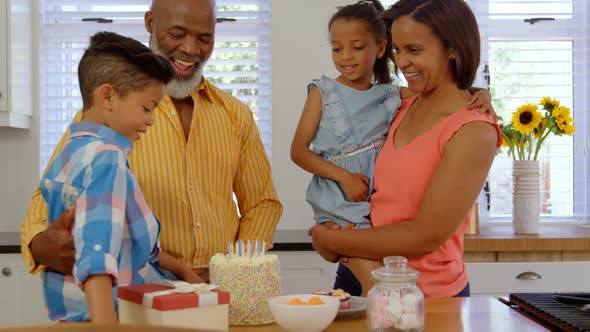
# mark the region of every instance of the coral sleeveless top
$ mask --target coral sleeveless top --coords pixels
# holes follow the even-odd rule
[[[442,160],[445,145],[463,125],[476,121],[488,122],[495,127],[498,133],[498,146],[501,145],[500,128],[485,115],[469,110],[464,110],[454,113],[408,144],[396,149],[394,145],[394,134],[417,97],[403,99],[400,109],[389,131],[386,142],[377,158],[374,173],[374,192],[371,198],[371,221],[375,227],[415,219],[423,197],[431,178]],[[427,297],[449,297],[458,293],[466,286],[468,279],[462,258],[463,252],[463,233],[471,216],[467,214],[462,225],[442,246],[432,253],[408,259],[408,265],[420,272],[418,285]],[[434,228],[436,219],[432,220]]]

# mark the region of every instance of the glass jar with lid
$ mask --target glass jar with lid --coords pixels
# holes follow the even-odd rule
[[[424,296],[421,290],[416,285],[419,273],[414,269],[407,267],[407,261],[406,257],[392,256],[384,258],[384,267],[374,270],[371,276],[374,282],[374,286],[369,291],[367,297],[367,317],[368,331],[382,332],[391,331],[424,331]]]

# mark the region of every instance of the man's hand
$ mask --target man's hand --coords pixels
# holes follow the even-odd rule
[[[210,281],[209,269],[207,268],[195,268],[197,269],[193,269],[193,272],[201,279],[206,283],[209,283]]]
[[[74,240],[71,234],[71,230],[74,222],[74,208],[67,210],[54,221],[48,227],[44,232],[40,233],[32,239],[30,247],[34,260],[39,263],[47,266],[52,269],[67,275],[72,273],[75,256]]]
[[[186,282],[193,284],[205,283],[206,281],[197,274],[198,273],[189,267],[187,265],[183,270],[183,271],[182,275],[178,276],[179,278],[180,279]]]

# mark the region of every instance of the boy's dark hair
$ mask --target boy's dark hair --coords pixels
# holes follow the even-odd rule
[[[474,14],[466,3],[462,0],[400,0],[385,11],[381,16],[390,30],[394,21],[404,16],[409,16],[414,20],[428,26],[436,37],[440,38],[443,46],[455,52],[455,58],[450,60],[450,68],[453,80],[460,89],[467,89],[472,85],[479,65],[480,57],[480,37],[477,23]]]
[[[84,53],[78,66],[78,76],[84,111],[93,105],[93,91],[103,84],[111,84],[119,96],[124,97],[130,92],[140,90],[144,88],[154,81],[166,84],[174,78],[175,72],[168,59],[162,56],[154,54],[151,49],[138,41],[112,32],[98,32],[90,38],[90,44]]]
[[[383,5],[377,0],[365,0],[349,5],[340,8],[331,18],[328,25],[328,30],[330,30],[334,22],[339,19],[352,20],[357,20],[365,22],[369,31],[373,33],[378,42],[386,41],[385,53],[382,57],[377,59],[373,67],[373,72],[374,78],[377,83],[388,83],[392,81],[390,63],[392,55],[391,41],[389,27],[388,28],[379,16],[384,10]]]

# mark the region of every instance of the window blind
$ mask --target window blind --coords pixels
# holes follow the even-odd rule
[[[41,22],[41,62],[40,167],[44,170],[54,148],[75,114],[82,106],[77,79],[77,65],[91,35],[99,31],[111,31],[137,39],[147,45],[149,36],[144,27],[144,14],[149,8],[151,0],[130,0],[124,1],[108,0],[40,0]],[[216,25],[216,39],[214,51],[203,72],[206,78],[250,106],[253,111],[267,152],[270,158],[271,149],[270,38],[270,0],[217,0],[217,17],[226,19]],[[98,18],[102,20],[84,20]]]

